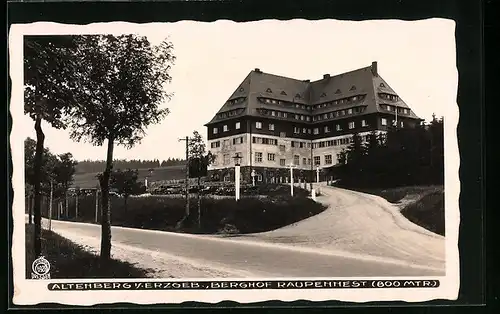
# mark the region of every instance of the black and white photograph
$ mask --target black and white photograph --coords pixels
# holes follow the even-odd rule
[[[458,174],[460,161],[456,132],[458,120],[455,21],[443,19],[411,21],[387,20],[350,21],[297,19],[288,21],[268,20],[240,23],[231,21],[134,24],[120,22],[78,25],[43,22],[12,26],[9,38],[10,51],[13,181],[13,243],[14,303],[26,305],[48,302],[77,305],[123,302],[142,304],[221,301],[256,302],[269,300],[420,301],[457,298],[459,285],[458,238],[460,184]]]

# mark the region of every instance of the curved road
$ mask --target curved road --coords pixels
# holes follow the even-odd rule
[[[112,227],[112,238],[114,257],[133,262],[145,268],[156,268],[157,276],[165,276],[186,278],[215,277],[315,277],[398,276],[444,276],[444,262],[438,248],[444,244],[444,239],[420,228],[384,208],[379,199],[367,198],[365,194],[324,187],[321,201],[331,205],[325,212],[290,226],[266,233],[234,237],[193,235],[117,227]],[[52,221],[52,226],[54,231],[75,242],[87,245],[95,250],[99,247],[100,229],[98,225],[57,221]]]

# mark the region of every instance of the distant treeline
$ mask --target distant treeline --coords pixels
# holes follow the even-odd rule
[[[169,159],[161,161],[157,159],[151,160],[114,160],[113,165],[113,170],[136,169],[152,169],[160,167],[174,166],[179,165],[185,165],[185,159],[173,158],[169,158]],[[76,173],[88,173],[103,172],[105,168],[105,160],[84,160],[77,163],[76,168]]]

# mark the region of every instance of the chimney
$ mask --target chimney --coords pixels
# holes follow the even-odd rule
[[[254,71],[257,73],[262,73],[262,72],[259,68],[255,68]]]
[[[378,76],[377,61],[373,61],[375,62],[372,62],[371,69],[372,73],[374,76]]]
[[[327,79],[330,78],[330,74],[324,74],[323,77],[323,79]]]

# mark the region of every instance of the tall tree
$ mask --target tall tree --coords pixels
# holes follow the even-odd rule
[[[68,202],[67,195],[68,189],[70,185],[73,181],[74,174],[77,163],[73,158],[72,154],[68,152],[69,153],[60,154],[58,157],[59,161],[57,165],[54,170],[57,182],[61,183],[64,192],[65,204],[65,210],[67,216],[68,214]]]
[[[63,121],[64,113],[74,104],[72,92],[74,88],[73,73],[76,66],[72,57],[74,44],[70,36],[24,36],[24,112],[32,118],[36,134],[36,146],[33,164],[34,218],[35,218],[34,249],[36,257],[41,254],[41,180],[45,134],[42,129],[42,121],[46,122],[51,126],[58,129],[66,127]]]
[[[116,189],[118,193],[124,197],[124,204],[125,212],[127,209],[127,201],[130,195],[132,195],[140,193],[142,185],[138,180],[138,170],[128,169],[124,171],[120,170],[116,170],[111,173],[111,182],[110,187]]]
[[[79,70],[74,76],[79,88],[79,105],[72,113],[72,138],[76,140],[87,139],[95,145],[101,146],[107,141],[107,153],[105,170],[99,178],[102,194],[102,213],[101,258],[109,260],[111,251],[111,239],[109,193],[110,176],[113,166],[113,152],[115,144],[131,148],[142,139],[148,126],[160,122],[168,113],[168,109],[161,109],[160,105],[172,96],[166,91],[165,85],[171,81],[170,70],[175,59],[171,42],[165,40],[156,46],[151,45],[147,38],[134,35],[113,36],[109,35],[91,35],[89,36],[80,36],[79,41],[81,46],[76,57],[81,63]]]

